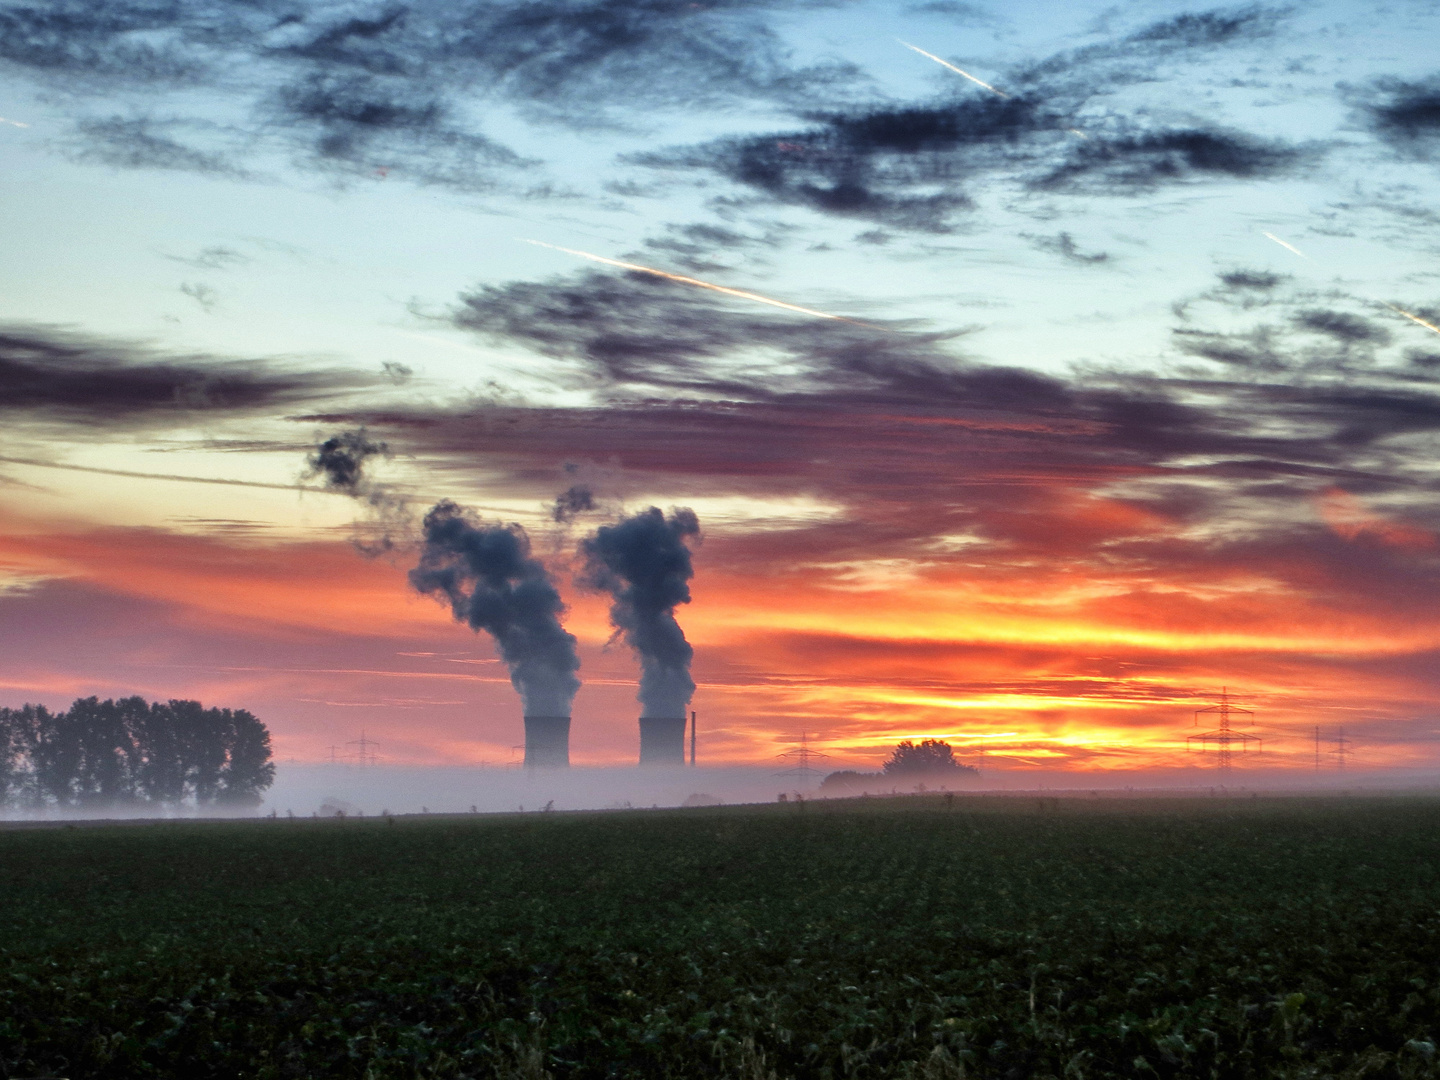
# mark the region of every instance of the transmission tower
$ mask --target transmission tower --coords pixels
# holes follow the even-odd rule
[[[329,753],[329,763],[333,766],[339,763],[337,753],[341,748],[338,746],[333,744],[328,747]]]
[[[803,783],[811,782],[821,771],[811,766],[811,762],[828,758],[828,754],[814,749],[810,746],[808,732],[802,732],[800,745],[776,755],[777,760],[792,767],[776,774],[785,777],[796,777]]]
[[[360,739],[347,742],[346,746],[354,746],[359,747],[355,754],[357,764],[361,766],[372,766],[378,764],[378,758],[372,748],[380,745],[376,741],[368,740],[363,730]]]
[[[1261,738],[1236,729],[1232,725],[1232,720],[1237,714],[1253,718],[1254,713],[1230,703],[1228,688],[1223,688],[1220,702],[1195,711],[1194,726],[1199,726],[1202,714],[1217,713],[1221,725],[1216,729],[1187,736],[1187,749],[1198,747],[1203,754],[1213,745],[1217,753],[1217,767],[1223,773],[1229,773],[1232,767],[1232,747],[1238,744],[1242,753],[1246,751],[1252,742],[1256,745],[1257,752],[1261,751]],[[1248,726],[1253,720],[1243,722]]]
[[[1338,728],[1336,737],[1332,746],[1332,752],[1336,761],[1336,768],[1341,771],[1346,770],[1347,755],[1351,753],[1352,741],[1345,734],[1343,726]]]

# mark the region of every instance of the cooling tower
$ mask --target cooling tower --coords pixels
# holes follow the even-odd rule
[[[525,738],[524,766],[528,768],[562,768],[569,767],[568,741],[571,721],[569,717],[535,716],[524,716]]]
[[[640,717],[640,765],[670,765],[681,766],[685,765],[684,742],[687,719],[684,715],[677,717]]]

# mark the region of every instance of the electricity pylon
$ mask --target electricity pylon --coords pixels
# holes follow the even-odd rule
[[[1223,773],[1229,773],[1232,767],[1232,747],[1238,744],[1242,753],[1247,751],[1250,744],[1254,742],[1258,753],[1262,748],[1262,740],[1257,736],[1235,729],[1232,725],[1232,718],[1238,714],[1253,717],[1253,711],[1241,708],[1231,703],[1228,694],[1228,688],[1222,688],[1221,702],[1195,711],[1194,726],[1198,726],[1202,714],[1217,713],[1221,724],[1217,729],[1191,735],[1187,739],[1187,749],[1193,748],[1198,744],[1201,753],[1207,752],[1213,744],[1218,756],[1217,767]],[[1252,720],[1244,723],[1253,724]]]

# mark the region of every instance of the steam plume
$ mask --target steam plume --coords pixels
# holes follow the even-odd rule
[[[364,478],[364,467],[367,460],[377,456],[389,457],[389,447],[384,443],[371,442],[363,428],[356,431],[347,431],[324,440],[307,460],[309,478],[322,477],[327,488],[353,495],[358,494]]]
[[[394,534],[407,532],[412,520],[407,499],[387,486],[370,480],[365,473],[367,462],[376,457],[388,458],[392,456],[388,444],[372,441],[363,428],[333,435],[319,443],[307,460],[306,478],[322,478],[325,490],[347,495],[366,504],[369,509],[369,521],[356,524],[356,534],[351,540],[362,553],[373,556],[391,551],[395,546]]]
[[[522,698],[526,716],[570,716],[572,701],[580,685],[576,640],[559,622],[566,609],[545,566],[531,555],[529,539],[520,525],[487,525],[448,499],[433,506],[423,520],[423,542],[419,565],[408,574],[412,586],[422,593],[437,594],[449,602],[456,620],[491,634]]]
[[[608,591],[614,599],[610,614],[612,623],[639,657],[642,671],[638,696],[647,717],[682,717],[696,687],[688,671],[694,653],[674,615],[675,607],[691,600],[688,582],[693,575],[691,553],[684,539],[699,536],[698,519],[691,509],[675,509],[667,519],[658,508],[652,507],[612,525],[602,526],[580,545],[586,561],[582,580],[592,587]]]
[[[571,487],[557,497],[551,510],[553,520],[561,524],[567,524],[581,513],[596,510],[596,505],[593,492],[588,486],[576,485]]]

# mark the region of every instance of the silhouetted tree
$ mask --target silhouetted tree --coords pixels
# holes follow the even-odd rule
[[[13,717],[13,710],[6,708],[0,708],[0,805],[10,802],[18,792],[20,747],[18,733],[18,724]]]
[[[59,723],[77,750],[75,773],[71,787],[71,798],[78,804],[115,804],[133,800],[135,793],[133,768],[136,756],[136,748],[127,715],[136,705],[143,709],[146,704],[139,698],[101,702],[95,697],[75,701]]]
[[[0,710],[0,802],[38,806],[109,805],[136,802],[175,804],[191,798],[198,804],[256,805],[274,778],[269,731],[249,711],[203,707],[199,702],[178,700],[149,704],[141,697],[102,701],[93,697],[75,701],[67,712],[53,715],[39,705]]]
[[[263,723],[246,710],[224,711],[228,755],[221,772],[217,801],[233,805],[258,805],[263,793],[273,782],[275,769],[271,761],[272,751],[269,731]]]
[[[976,775],[979,771],[975,767],[955,760],[952,746],[942,740],[926,739],[917,744],[907,740],[898,744],[890,757],[883,765],[883,772],[887,777]]]

